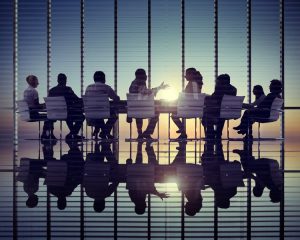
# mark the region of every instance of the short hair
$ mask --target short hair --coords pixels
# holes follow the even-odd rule
[[[37,206],[38,204],[38,196],[34,194],[30,196],[29,196],[26,202],[26,206],[29,208],[33,208]]]
[[[61,85],[66,85],[67,80],[67,76],[63,73],[59,73],[61,74],[58,74],[57,79],[58,84]]]
[[[197,211],[198,213],[202,207],[202,198],[200,201],[196,202],[192,202],[188,201],[185,205],[185,213],[190,216],[192,216],[196,215]]]
[[[135,205],[135,213],[139,215],[143,215],[145,213],[146,207],[146,203],[144,202],[142,202]]]
[[[65,197],[58,197],[57,204],[58,209],[60,210],[64,210],[65,209],[67,204],[66,199]]]
[[[27,83],[28,83],[31,87],[34,83],[38,78],[34,75],[28,75],[26,78]]]
[[[106,79],[105,78],[105,73],[102,71],[96,71],[94,74],[93,79],[94,77],[94,82],[98,82],[105,83]]]
[[[277,79],[273,79],[272,81],[271,79],[270,90],[273,94],[274,93],[278,94],[282,92],[282,85],[281,81]]]
[[[263,193],[264,189],[265,188],[259,185],[257,185],[253,187],[253,195],[256,197],[261,197]]]
[[[222,74],[217,77],[217,82],[219,82],[221,84],[229,84],[230,82],[230,76],[227,74]]]
[[[272,203],[276,203],[280,202],[282,197],[281,198],[282,191],[278,189],[274,188],[275,189],[271,189],[269,193],[269,196]]]
[[[144,69],[140,68],[135,71],[135,76],[139,75],[143,75],[141,74],[146,75],[146,71]]]
[[[93,207],[95,212],[102,213],[105,208],[105,200],[103,199],[96,199],[94,202]]]

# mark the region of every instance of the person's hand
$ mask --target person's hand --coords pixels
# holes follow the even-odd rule
[[[168,198],[169,196],[169,194],[167,193],[159,193],[158,195],[161,199],[162,201],[164,198]]]
[[[169,85],[168,84],[164,84],[164,83],[163,81],[159,87],[159,89],[164,89],[169,87]]]

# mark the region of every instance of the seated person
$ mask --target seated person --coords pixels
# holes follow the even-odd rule
[[[53,123],[54,122],[46,120],[47,118],[46,114],[41,114],[40,115],[39,110],[45,109],[45,104],[40,104],[39,101],[39,97],[38,92],[36,89],[39,84],[38,78],[34,75],[30,75],[26,77],[27,84],[28,82],[28,87],[24,92],[23,97],[24,95],[24,101],[26,101],[29,107],[30,113],[30,118],[33,120],[40,120],[44,119],[45,121],[44,122],[43,131],[41,135],[42,140],[43,139],[50,139],[50,138],[55,140],[56,138],[53,134]]]
[[[68,127],[70,131],[70,133],[66,135],[66,139],[80,139],[83,137],[78,135],[79,132],[82,126],[82,124],[85,118],[84,117],[82,109],[82,101],[73,91],[71,87],[67,86],[66,85],[67,81],[67,77],[64,73],[60,73],[57,78],[58,85],[50,89],[48,95],[50,97],[54,97],[61,96],[65,97],[66,102],[68,110],[68,114],[66,122]]]
[[[252,149],[253,147],[253,142],[244,141],[244,146],[243,150],[236,149],[232,152],[239,154],[242,166],[245,172],[246,177],[250,178],[254,180],[253,195],[256,197],[261,197],[265,189],[267,188],[270,190],[269,195],[271,202],[276,203],[280,202],[282,199],[283,184],[283,180],[282,173],[279,167],[278,161],[268,158],[261,158],[255,159]]]
[[[196,68],[187,68],[186,71],[185,77],[188,82],[188,83],[184,91],[186,93],[201,93],[203,84],[203,78],[200,72],[195,69]],[[182,138],[187,138],[187,134],[186,134],[183,122],[175,115],[177,114],[173,114],[172,117],[173,122],[175,123],[179,130],[175,132],[180,133],[179,139]]]
[[[144,69],[137,69],[135,73],[136,78],[132,81],[132,82],[129,89],[129,93],[139,93],[145,95],[155,94],[153,95],[155,96],[158,92],[159,90],[167,88],[168,86],[163,83],[158,87],[150,89],[151,88],[147,88],[146,83],[147,77],[146,73]],[[145,131],[143,132],[142,133],[143,119],[136,119],[136,122],[138,134],[138,138],[143,139],[141,138],[152,139],[151,135],[152,135],[156,126],[158,120],[158,116],[151,119]]]
[[[266,97],[263,89],[261,85],[255,85],[253,88],[253,93],[255,96],[255,101],[253,103],[249,104],[243,104],[243,108],[248,108],[246,109],[252,108],[260,104],[264,99]]]
[[[269,87],[270,89],[270,93],[266,96],[262,102],[257,105],[257,107],[250,109],[246,110],[242,116],[240,125],[235,128],[238,132],[240,134],[246,134],[246,138],[252,138],[252,137],[251,133],[249,134],[248,128],[252,128],[252,124],[255,122],[255,118],[268,118],[270,115],[271,107],[273,102],[275,98],[281,98],[282,86],[281,82],[277,79],[273,79]]]
[[[109,85],[105,84],[106,80],[104,72],[100,71],[96,71],[94,74],[94,84],[90,84],[87,88],[85,92],[86,97],[87,96],[95,96],[99,95],[104,94],[108,95],[109,98],[115,101],[119,101],[121,99]],[[93,136],[97,139],[98,137],[98,133],[102,139],[106,139],[107,138],[112,139],[113,137],[110,133],[114,125],[117,120],[117,116],[115,112],[111,110],[111,116],[107,121],[105,124],[104,119],[100,119],[95,122],[95,131],[94,129]],[[101,129],[101,133],[99,134],[100,129]]]
[[[227,74],[222,74],[217,77],[214,93],[210,96],[205,98],[205,107],[202,122],[203,127],[204,125],[206,138],[211,139],[215,139],[213,138],[219,139],[221,138],[225,120],[219,118],[220,110],[221,103],[224,95],[236,96],[238,90],[234,86],[230,84],[230,76]],[[216,130],[214,130],[214,124],[216,124]]]

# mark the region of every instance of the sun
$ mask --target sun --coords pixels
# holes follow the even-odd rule
[[[172,87],[169,87],[169,88],[159,91],[159,93],[157,95],[157,99],[165,100],[169,101],[176,100],[178,98],[179,92],[178,90]]]

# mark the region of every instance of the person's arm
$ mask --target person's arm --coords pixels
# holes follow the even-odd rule
[[[168,198],[169,196],[170,195],[165,192],[163,193],[158,192],[156,188],[154,187],[150,193],[155,195],[161,198],[162,201],[164,198]]]
[[[39,103],[39,96],[37,91],[36,90],[33,92],[33,96],[32,96],[34,100],[34,109],[43,109],[45,108],[45,104],[43,104]]]
[[[108,94],[109,98],[113,99],[115,101],[120,101],[120,98],[110,86],[108,89]]]
[[[152,92],[149,94],[153,93],[154,95],[155,97],[156,95],[159,91],[169,87],[170,86],[166,84],[165,85],[163,81],[160,86],[156,87],[151,89]],[[148,90],[150,90],[149,88]]]

